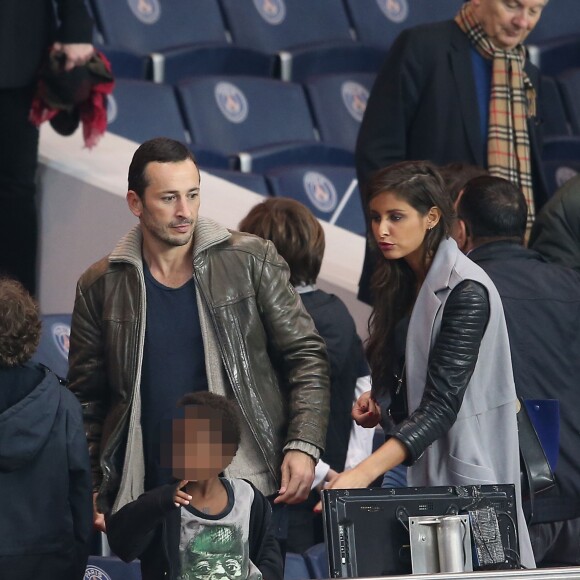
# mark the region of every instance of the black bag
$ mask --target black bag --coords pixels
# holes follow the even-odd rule
[[[547,492],[555,486],[556,482],[555,477],[537,432],[530,418],[523,399],[518,396],[517,423],[519,440],[522,498],[530,502],[530,520],[533,516],[533,500],[536,495]]]

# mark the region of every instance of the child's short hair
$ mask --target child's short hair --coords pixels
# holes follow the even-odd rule
[[[36,350],[40,340],[41,324],[38,305],[22,284],[15,280],[7,278],[0,278],[0,367],[13,367],[23,364],[29,360]]]
[[[233,445],[237,451],[241,438],[241,430],[239,416],[235,405],[228,398],[206,391],[200,391],[186,394],[178,401],[178,406],[183,407],[189,407],[193,406],[205,408],[221,416],[222,420],[222,442],[227,445]]]

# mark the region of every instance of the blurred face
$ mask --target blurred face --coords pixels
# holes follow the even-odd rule
[[[172,465],[174,477],[181,480],[200,481],[207,480],[217,476],[229,465],[235,453],[235,445],[222,443],[222,420],[221,415],[213,411],[196,407],[185,407],[185,418],[173,420],[172,439]]]
[[[471,0],[476,17],[492,43],[498,48],[505,50],[513,49],[519,44],[523,43],[539,21],[542,11],[548,0]]]
[[[369,205],[373,236],[380,250],[385,258],[391,260],[404,258],[414,270],[423,263],[424,243],[427,231],[438,222],[438,213],[433,211],[438,208],[433,208],[424,216],[413,207],[394,193],[387,191],[376,196],[370,201]]]
[[[152,162],[147,165],[146,170],[148,185],[141,200],[135,192],[129,191],[127,197],[131,211],[140,219],[144,237],[162,246],[167,247],[185,246],[191,242],[197,220],[200,202],[199,189],[200,184],[198,168],[190,159],[180,162],[161,163]]]

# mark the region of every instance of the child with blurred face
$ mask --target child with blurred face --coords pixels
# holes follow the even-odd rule
[[[174,498],[175,506],[195,505],[200,499],[204,505],[200,508],[205,512],[208,508],[207,502],[226,504],[227,498],[224,487],[219,479],[219,475],[231,462],[237,450],[240,433],[229,424],[224,424],[224,416],[222,411],[208,407],[196,406],[187,406],[184,410],[184,417],[172,421],[172,468],[174,477],[179,480]]]
[[[161,466],[171,468],[176,482],[147,492],[112,515],[107,523],[109,542],[114,552],[126,561],[140,557],[143,580],[165,577],[177,580],[201,579],[214,580],[282,580],[282,560],[278,543],[270,531],[271,508],[264,496],[246,480],[222,476],[238,450],[241,435],[236,407],[227,398],[208,392],[197,392],[185,396],[180,402],[177,415],[172,421],[168,440],[161,443]]]

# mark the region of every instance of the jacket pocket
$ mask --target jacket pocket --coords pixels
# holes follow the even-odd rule
[[[490,484],[494,484],[498,483],[495,476],[494,471],[490,468],[480,465],[469,463],[449,454],[448,459],[448,464],[450,475],[449,485],[467,485]]]

